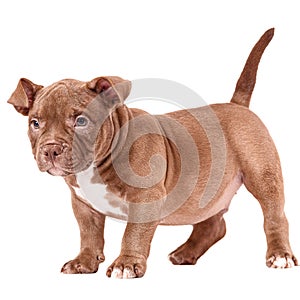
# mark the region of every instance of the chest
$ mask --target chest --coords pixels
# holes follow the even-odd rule
[[[91,206],[97,211],[107,216],[122,220],[127,220],[128,214],[128,206],[127,202],[116,195],[109,192],[106,185],[102,183],[96,169],[93,164],[88,168],[88,169],[75,175],[79,187],[74,187],[75,192],[77,196],[81,198],[85,202]]]

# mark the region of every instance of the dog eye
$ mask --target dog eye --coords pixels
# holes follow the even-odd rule
[[[83,127],[87,126],[88,122],[88,119],[87,118],[82,116],[78,116],[75,121],[75,122],[74,126],[77,127]]]
[[[40,124],[39,123],[36,119],[32,119],[31,122],[31,126],[35,129],[39,129],[40,128]]]

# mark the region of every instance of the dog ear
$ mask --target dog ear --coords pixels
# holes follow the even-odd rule
[[[29,80],[25,78],[21,78],[18,84],[16,89],[11,96],[7,102],[13,105],[16,110],[20,113],[25,116],[28,116],[29,111],[33,104],[37,91],[38,91],[44,87],[33,83]]]
[[[95,92],[101,96],[105,101],[107,105],[111,108],[119,104],[123,104],[124,100],[128,97],[131,89],[131,82],[115,76],[108,77],[98,77],[87,83],[87,87]]]

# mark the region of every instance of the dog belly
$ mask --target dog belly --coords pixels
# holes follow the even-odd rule
[[[223,210],[228,210],[231,201],[233,197],[242,184],[243,182],[242,178],[242,174],[239,172],[222,190],[218,192],[214,198],[204,207],[200,207],[200,197],[193,195],[177,210],[173,213],[163,219],[160,224],[163,225],[183,225],[196,224],[205,220],[215,215],[219,212]]]
[[[160,225],[182,225],[195,224],[205,220],[223,210],[227,210],[234,195],[242,184],[242,175],[240,172],[234,176],[234,178],[227,183],[224,188],[219,190],[213,198],[203,208],[200,204],[201,196],[200,198],[201,192],[197,191],[192,193],[192,195],[176,210],[169,209],[169,212],[163,209]],[[107,216],[117,219],[127,221],[129,212],[129,206],[127,201],[111,193],[107,192],[105,184],[93,183],[94,169],[93,165],[89,169],[77,175],[76,177],[79,188],[73,187],[76,195],[82,199],[95,210]]]

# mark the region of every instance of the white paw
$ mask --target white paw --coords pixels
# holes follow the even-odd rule
[[[267,260],[267,265],[272,268],[279,268],[281,269],[294,267],[295,265],[294,261],[292,258],[288,257],[273,256]]]
[[[128,268],[125,268],[123,272],[123,278],[128,279],[135,278],[136,276],[135,272],[132,270]]]
[[[123,278],[123,274],[122,270],[116,267],[115,267],[112,272],[111,275],[112,278],[121,279]]]
[[[109,277],[121,279],[139,278],[144,276],[146,269],[146,259],[142,257],[131,256],[127,255],[120,255],[113,263],[113,264],[108,267],[106,274]]]
[[[119,268],[115,267],[112,272],[111,274],[111,278],[120,279],[129,279],[137,277],[134,271],[130,269],[125,267],[123,271]]]

